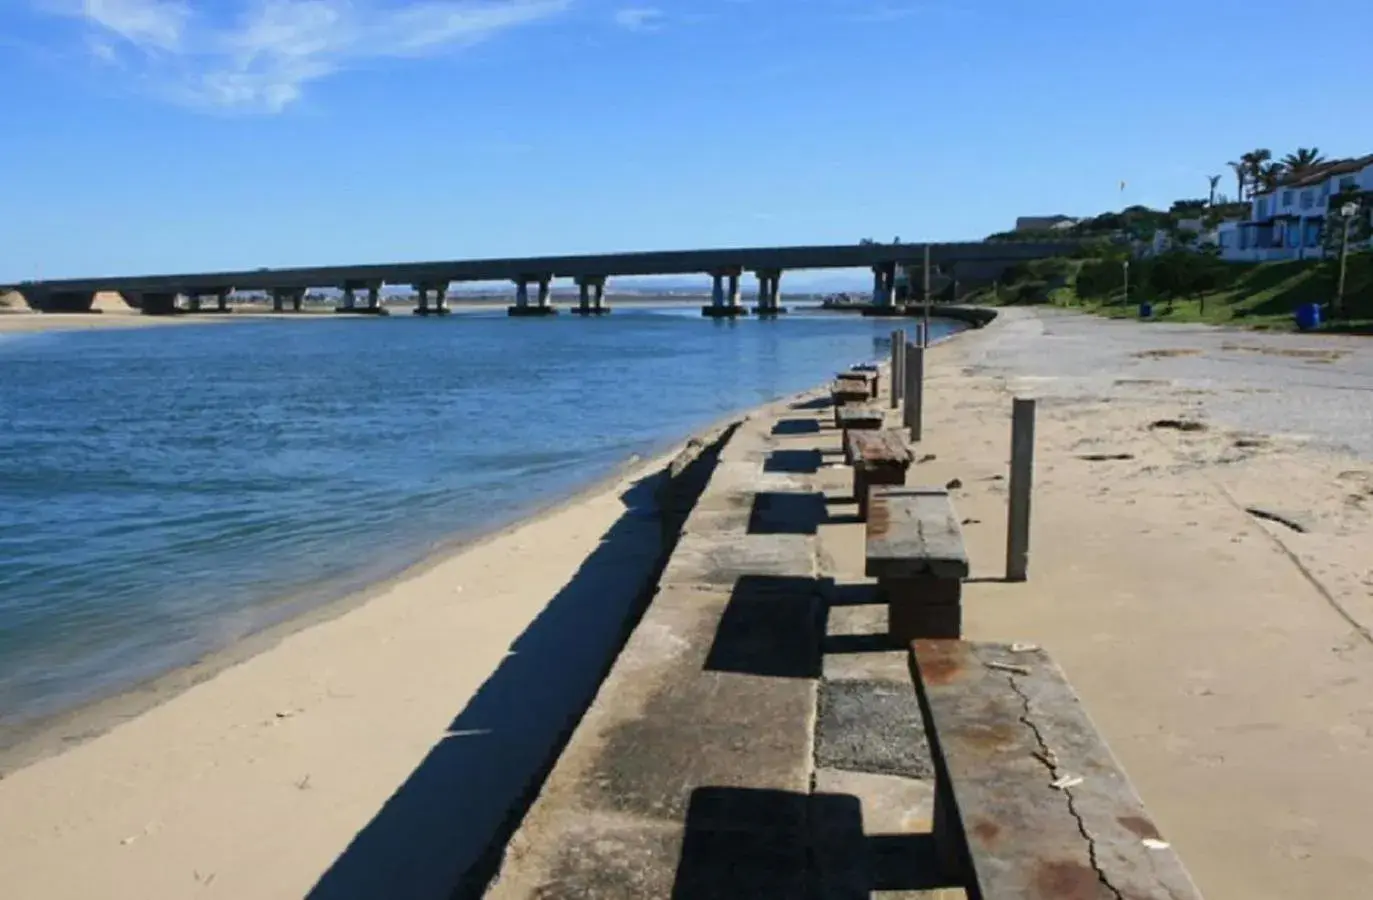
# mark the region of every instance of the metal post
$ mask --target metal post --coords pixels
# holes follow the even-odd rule
[[[898,409],[903,392],[904,384],[903,360],[905,345],[905,331],[898,329],[891,332],[891,345],[890,390],[890,409]]]
[[[1353,216],[1345,215],[1344,220],[1336,301],[1334,305],[1334,312],[1338,317],[1343,315],[1349,236]]]
[[[922,440],[923,402],[923,364],[924,348],[915,343],[907,343],[904,353],[904,423],[910,430],[910,439],[915,442]]]
[[[1035,399],[1016,398],[1013,402],[1010,481],[1009,486],[1008,530],[1006,577],[1007,582],[1024,582],[1027,577],[1029,546],[1035,419]]]
[[[923,323],[920,342],[922,347],[927,346],[930,328],[931,302],[931,272],[930,249],[929,245],[925,244],[923,250],[923,292],[924,296]]]

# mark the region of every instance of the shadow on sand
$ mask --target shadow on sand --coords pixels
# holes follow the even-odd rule
[[[575,574],[514,643],[504,661],[456,716],[446,734],[325,872],[308,895],[311,900],[357,900],[380,897],[396,900],[443,900],[480,896],[499,864],[500,855],[645,608],[680,523],[671,512],[663,513],[658,494],[666,478],[662,473],[638,481],[620,497],[626,509]],[[700,456],[673,483],[674,494],[701,489],[718,455],[718,443]]]

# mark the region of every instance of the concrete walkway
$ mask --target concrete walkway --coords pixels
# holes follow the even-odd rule
[[[1124,372],[1109,369],[1090,321],[1009,312],[1001,322],[930,351],[925,438],[907,483],[950,486],[974,568],[964,594],[965,630],[970,639],[1040,642],[1060,662],[1155,818],[1208,898],[1363,898],[1373,876],[1373,682],[1373,571],[1373,472],[1334,427],[1321,437],[1267,432],[1224,417],[1255,385],[1216,381],[1206,389],[1166,368],[1170,359],[1191,366],[1202,353],[1168,354],[1171,334],[1125,323],[1113,346]],[[961,892],[939,889],[929,854],[930,768],[902,649],[892,647],[863,566],[863,536],[827,407],[814,397],[759,411],[732,438],[665,574],[658,594],[510,846],[491,897],[956,897]],[[1011,397],[1040,396],[1030,582],[1004,585],[1005,485]],[[1281,384],[1295,355],[1217,347],[1215,353],[1256,359],[1253,376]],[[1097,360],[1089,369],[1065,373],[1072,347]],[[1217,339],[1201,331],[1181,349]]]

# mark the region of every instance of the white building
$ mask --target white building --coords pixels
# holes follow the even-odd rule
[[[1250,218],[1246,221],[1221,223],[1217,233],[1222,258],[1231,261],[1259,261],[1318,258],[1323,255],[1324,231],[1330,198],[1346,190],[1373,191],[1373,154],[1363,157],[1325,162],[1281,181],[1275,190],[1258,193],[1251,202]],[[1368,216],[1366,207],[1361,213]]]

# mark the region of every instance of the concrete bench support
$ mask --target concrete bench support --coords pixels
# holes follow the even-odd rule
[[[947,492],[941,488],[878,488],[869,490],[866,538],[866,575],[878,578],[878,588],[888,607],[889,631],[892,638],[903,643],[918,638],[956,638],[961,636],[961,585],[969,570],[960,526]]]
[[[1200,894],[1174,851],[1163,838],[1058,666],[1042,650],[953,640],[913,641],[909,659],[936,774],[934,839],[947,878],[964,888],[969,898],[1200,900]]]
[[[854,468],[854,495],[861,519],[866,520],[871,488],[877,486],[904,486],[913,455],[903,434],[895,430],[853,430],[846,433],[844,439],[845,460]]]

